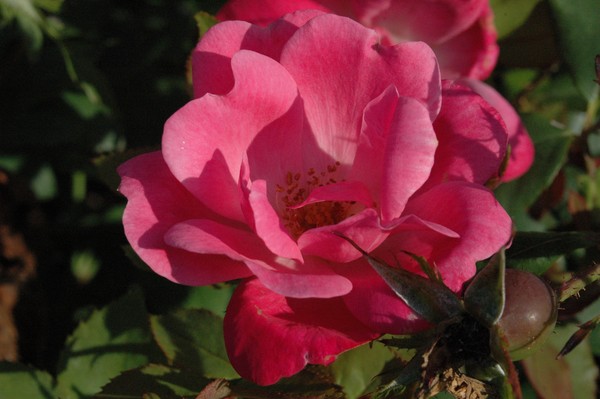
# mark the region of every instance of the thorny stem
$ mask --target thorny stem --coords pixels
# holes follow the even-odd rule
[[[578,295],[580,291],[584,289],[589,285],[595,282],[600,279],[600,264],[595,264],[593,268],[582,274],[576,275],[569,280],[563,283],[562,284],[559,289],[559,302],[563,302],[570,297]]]

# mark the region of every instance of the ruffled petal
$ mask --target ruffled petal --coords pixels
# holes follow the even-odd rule
[[[265,286],[281,295],[299,298],[311,297],[326,298],[343,295],[349,292],[352,287],[349,281],[332,270],[328,264],[317,259],[306,258],[303,263],[290,259],[275,257],[253,233],[207,220],[196,219],[183,222],[175,225],[164,235],[165,242],[172,247],[179,248],[191,253],[224,255],[234,260],[244,262],[250,271],[258,277]]]
[[[483,184],[489,179],[497,174],[505,154],[508,137],[504,124],[498,112],[468,87],[448,81],[444,81],[443,104],[440,114],[434,123],[434,126],[439,142],[431,175],[423,190],[445,181],[453,181],[458,180]]]
[[[252,213],[251,216],[256,234],[262,239],[267,247],[276,255],[283,257],[303,261],[303,256],[297,244],[283,225],[280,217],[275,210],[268,199],[266,183],[264,180],[252,182],[251,188],[248,197],[248,203]]]
[[[383,230],[380,224],[378,214],[374,209],[370,208],[364,210],[357,214],[344,220],[338,224],[316,228],[308,230],[298,238],[298,244],[304,254],[316,256],[333,262],[344,263],[357,259],[360,255],[349,243],[336,234],[340,234],[351,239],[362,248],[368,251],[376,247],[386,238],[389,233]]]
[[[345,295],[353,288],[349,280],[332,269],[330,264],[316,257],[305,256],[302,263],[289,259],[279,258],[269,263],[250,261],[246,262],[247,266],[259,279],[263,285],[278,294],[291,298],[331,298]]]
[[[434,163],[434,158],[438,141],[426,109],[422,104],[415,100],[410,98],[401,97],[398,102],[387,139],[384,154],[385,158],[383,165],[382,184],[380,196],[380,207],[382,220],[387,221],[400,216],[409,198],[427,181]]]
[[[119,167],[118,171],[122,179],[119,189],[128,199],[123,218],[125,233],[134,250],[157,274],[179,283],[193,285],[205,285],[249,276],[251,274],[244,264],[224,256],[214,255],[204,256],[167,245],[164,240],[165,233],[174,225],[189,219],[208,217],[219,220],[219,216],[212,213],[180,184],[167,168],[160,152],[154,152],[133,158]]]
[[[437,139],[426,108],[419,102],[413,99],[398,96],[397,90],[390,86],[380,95],[369,103],[364,113],[362,130],[359,139],[355,162],[352,167],[350,178],[359,180],[369,187],[380,207],[381,217],[384,222],[396,218],[401,214],[406,202],[426,181],[433,165]]]
[[[329,299],[310,299],[294,300],[275,294],[264,287],[256,280],[249,280],[241,283],[234,293],[226,313],[224,323],[225,342],[230,361],[241,376],[262,385],[273,384],[281,378],[293,375],[300,371],[308,364],[328,365],[341,353],[376,338],[379,334],[368,329],[353,317],[339,298]]]
[[[460,84],[468,86],[480,95],[496,109],[500,114],[506,125],[508,136],[508,143],[510,146],[510,155],[508,164],[502,177],[502,181],[509,181],[518,178],[528,171],[534,161],[535,153],[535,149],[532,141],[519,116],[516,111],[508,101],[499,93],[495,89],[481,81],[463,78],[457,81]]]
[[[191,252],[202,254],[211,254],[224,255],[238,261],[255,260],[270,261],[274,256],[267,250],[262,242],[256,235],[249,231],[242,230],[235,227],[224,225],[209,219],[191,219],[177,224],[170,228],[164,236],[165,244]]]
[[[284,126],[293,126],[302,110],[297,98],[296,85],[286,71],[276,62],[262,55],[248,51],[242,50],[233,57],[232,65],[237,85],[225,96],[208,95],[190,102],[178,111],[166,122],[163,137],[163,154],[171,171],[184,186],[212,210],[231,219],[243,221],[244,217],[240,205],[240,194],[237,182],[240,172],[241,160],[251,142],[261,131]],[[291,118],[291,122],[286,124],[286,118]],[[270,79],[264,79],[265,73]]]
[[[493,21],[493,15],[490,7],[486,5],[485,9],[480,18],[469,28],[452,38],[442,43],[432,44],[432,47],[438,58],[443,78],[448,79],[453,79],[463,76],[475,79],[486,79],[490,75],[496,64],[499,53],[499,47],[496,42],[497,36],[496,30]]]
[[[282,47],[298,28],[317,15],[323,14],[315,10],[308,10],[290,14],[274,22],[265,28],[240,21],[227,21],[213,26],[202,38],[192,53],[192,78],[195,98],[200,97],[208,93],[224,95],[234,87],[234,76],[231,64],[231,57],[240,50],[250,50],[267,56],[275,60],[279,60]],[[244,12],[248,9],[259,9],[253,2]],[[247,21],[250,20],[240,15],[240,19]],[[262,10],[268,12],[268,8],[259,8]]]
[[[378,250],[383,254],[388,250],[394,248],[398,251],[405,250],[427,258],[431,265],[435,264],[449,287],[458,292],[463,283],[475,274],[475,262],[490,257],[509,241],[512,233],[512,222],[508,214],[496,200],[491,191],[479,185],[461,182],[448,182],[434,187],[428,191],[414,198],[407,205],[405,213],[418,216],[422,219],[444,226],[459,234],[461,239],[446,237],[440,234],[399,232],[392,234]]]
[[[343,164],[351,164],[355,154],[362,121],[362,112],[369,102],[391,85],[395,86],[401,96],[414,97],[425,105],[432,119],[438,114],[440,103],[439,72],[434,54],[429,47],[422,43],[406,43],[391,47],[380,46],[377,33],[349,19],[327,14],[314,18],[299,29],[290,39],[281,52],[281,64],[292,74],[304,103],[305,112],[308,124],[316,139],[318,148]]]
[[[425,1],[401,0],[387,1],[389,7],[385,9],[379,4],[382,0],[373,0],[366,2],[361,2],[364,8],[377,7],[381,12],[370,19],[359,21],[369,26],[379,26],[387,30],[391,33],[394,42],[413,40],[424,41],[431,44],[443,42],[451,38],[470,27],[479,17],[488,0],[443,0]]]

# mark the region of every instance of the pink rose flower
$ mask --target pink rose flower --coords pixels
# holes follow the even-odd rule
[[[266,0],[258,2],[254,0],[229,0],[216,15],[219,20],[242,20],[264,26],[286,14],[298,10],[313,9],[349,17],[379,32],[385,44],[409,41],[423,41],[429,44],[435,52],[444,78],[453,79],[461,76],[483,80],[489,76],[496,64],[499,50],[496,40],[497,36],[493,20],[493,14],[489,5],[489,0],[430,0],[426,1],[404,0],[302,0],[298,1],[276,0]]]
[[[338,354],[386,333],[408,333],[428,328],[428,324],[406,306],[350,244],[333,232],[341,233],[389,264],[422,273],[407,251],[424,257],[439,270],[446,284],[456,292],[475,272],[475,262],[490,256],[509,240],[512,221],[483,183],[496,175],[506,150],[507,134],[497,111],[465,85],[440,80],[439,68],[432,50],[422,42],[408,42],[392,46],[382,45],[378,33],[344,17],[310,10],[285,16],[264,28],[241,21],[221,22],[208,31],[193,52],[194,99],[166,121],[161,151],[135,157],[118,168],[122,179],[120,190],[128,199],[123,221],[127,238],[136,252],[156,273],[181,284],[200,285],[243,278],[232,297],[224,322],[225,340],[230,360],[241,376],[265,385],[299,372],[307,363],[329,365]]]
[[[242,20],[264,26],[286,14],[300,9],[314,9],[350,17],[368,27],[375,29],[380,33],[385,44],[409,41],[424,41],[434,50],[440,66],[442,78],[447,79],[463,78],[463,82],[469,86],[499,110],[508,128],[509,142],[511,147],[510,158],[507,168],[501,179],[506,182],[517,178],[524,174],[532,165],[535,153],[532,141],[514,108],[498,93],[488,85],[477,81],[487,78],[495,67],[499,51],[496,41],[497,36],[493,20],[493,14],[488,0],[430,0],[426,1],[404,0],[356,0],[352,1],[330,0],[266,0],[258,2],[254,0],[229,0],[216,16],[221,20]]]

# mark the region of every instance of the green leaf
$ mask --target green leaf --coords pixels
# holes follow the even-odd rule
[[[573,136],[562,130],[551,126],[550,121],[538,115],[527,115],[522,118],[535,144],[536,154],[534,162],[530,170],[520,178],[502,185],[495,190],[496,197],[511,216],[525,212],[536,200],[539,196],[552,182],[562,167],[566,160],[568,152]],[[522,229],[517,219],[517,228]]]
[[[600,39],[600,9],[597,0],[580,0],[575,3],[569,0],[549,0],[556,22],[560,39],[559,44],[564,60],[568,66],[578,88],[589,101],[597,98],[598,92],[597,84],[593,81],[595,77],[595,71],[594,60],[599,51],[597,44]]]
[[[232,284],[225,283],[217,285],[194,287],[190,287],[187,297],[181,304],[181,307],[188,308],[200,308],[208,310],[221,317],[224,317],[226,309],[236,286]]]
[[[20,28],[26,36],[27,42],[29,49],[30,55],[40,50],[43,42],[43,33],[42,26],[44,22],[42,16],[31,0],[4,0],[0,2],[0,27],[2,27],[9,21],[16,20]]]
[[[34,2],[36,6],[49,12],[55,13],[59,12],[64,0],[34,0]]]
[[[106,385],[102,388],[101,392],[93,396],[95,398],[119,398],[123,399],[130,398],[140,398],[150,393],[157,395],[162,399],[179,399],[183,397],[194,398],[210,381],[197,374],[187,371],[176,369],[165,365],[157,364],[150,364],[140,368],[123,372],[118,376],[114,378]]]
[[[524,23],[540,0],[491,0],[491,5],[494,12],[494,21],[498,34],[498,38],[500,39],[506,36],[519,27]]]
[[[505,288],[504,278],[505,272],[505,255],[504,250],[502,250],[493,257],[485,268],[480,271],[466,289],[464,296],[464,302],[466,310],[480,322],[488,328],[495,324],[500,318],[504,309],[505,297]]]
[[[557,327],[555,333],[551,335],[545,345],[531,356],[521,361],[530,382],[540,396],[549,399],[597,399],[597,391],[596,380],[599,374],[598,367],[595,363],[589,342],[585,341],[565,357],[557,360],[556,356],[571,334],[577,329],[575,326]]]
[[[19,363],[0,362],[0,398],[5,399],[20,399],[24,398],[31,399],[51,399],[55,397],[53,390],[53,381],[51,375],[47,373]]]
[[[134,289],[115,302],[100,310],[94,311],[88,319],[80,323],[71,336],[67,339],[66,346],[60,354],[57,391],[58,396],[63,399],[80,398],[87,397],[94,394],[113,377],[126,370],[135,368],[153,361],[159,361],[163,359],[151,336],[144,302],[140,289]]]
[[[201,37],[214,25],[219,22],[218,21],[215,16],[203,11],[201,11],[193,15],[198,29],[199,37]]]
[[[151,325],[154,336],[158,344],[170,363],[176,367],[194,370],[210,378],[225,378],[230,379],[239,377],[229,362],[226,352],[223,337],[222,319],[208,311],[203,309],[182,309],[173,313],[151,317]]]
[[[511,246],[506,253],[508,266],[525,270],[538,274],[543,273],[552,263],[558,257],[570,253],[577,249],[595,247],[600,244],[600,233],[588,231],[576,232],[517,232],[514,238]]]
[[[358,398],[365,390],[369,385],[372,379],[382,371],[386,363],[394,357],[393,353],[382,344],[376,342],[372,344],[366,344],[341,354],[331,366],[332,372],[335,378],[335,383],[342,387],[348,399]]]

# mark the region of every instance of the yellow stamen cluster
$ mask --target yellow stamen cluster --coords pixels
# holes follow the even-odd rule
[[[339,223],[348,217],[354,201],[324,201],[310,204],[294,209],[293,207],[303,202],[314,188],[339,182],[336,177],[340,163],[336,162],[327,166],[325,170],[318,173],[314,168],[310,168],[304,173],[294,173],[290,172],[286,173],[285,185],[276,184],[276,191],[278,200],[283,206],[282,218],[287,229],[296,238],[309,229]]]

